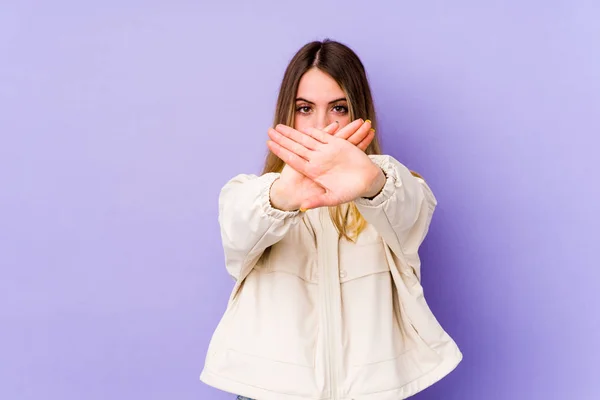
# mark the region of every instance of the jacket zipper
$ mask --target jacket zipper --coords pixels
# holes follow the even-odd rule
[[[338,400],[339,396],[338,379],[339,375],[336,342],[336,330],[335,328],[337,319],[335,317],[332,285],[334,285],[335,281],[330,274],[338,270],[328,267],[330,244],[328,240],[331,234],[327,218],[327,208],[322,208],[322,215],[323,237],[324,239],[322,264],[323,266],[323,282],[325,297],[325,316],[328,352],[328,373],[332,400]]]

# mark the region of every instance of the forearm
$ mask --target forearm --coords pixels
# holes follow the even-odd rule
[[[354,201],[360,212],[367,221],[374,226],[394,252],[400,253],[404,251],[415,252],[426,235],[431,218],[437,202],[427,184],[421,179],[414,177],[406,167],[389,156],[371,156],[385,173],[386,180],[380,192],[371,198],[362,197]]]
[[[280,178],[277,178],[271,186],[269,195],[270,199],[271,206],[279,210],[284,211],[295,211],[299,209],[300,205],[293,202],[289,193],[289,189],[283,186]]]
[[[260,177],[241,175],[231,180],[222,190],[219,200],[219,220],[221,231],[221,236],[227,264],[230,274],[237,278],[244,275],[244,267],[248,267],[248,260],[254,260],[268,247],[282,239],[288,231],[297,221],[297,212],[288,212],[279,210],[272,207],[269,200],[269,192],[276,174],[269,174]]]

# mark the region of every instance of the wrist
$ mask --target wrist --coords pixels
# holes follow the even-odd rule
[[[271,186],[269,195],[269,199],[272,207],[282,211],[294,211],[298,210],[299,206],[291,203],[287,200],[289,196],[286,195],[287,190],[282,186],[280,178],[277,178]]]
[[[370,185],[366,192],[360,197],[362,197],[367,199],[371,199],[375,198],[379,194],[380,194],[384,187],[387,179],[381,168],[377,167],[377,172]]]

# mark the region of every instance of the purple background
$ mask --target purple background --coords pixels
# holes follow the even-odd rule
[[[210,336],[223,311],[233,283],[224,270],[216,215],[218,190],[228,179],[239,172],[259,172],[282,72],[294,52],[307,41],[329,37],[348,43],[364,61],[372,83],[385,150],[427,178],[440,203],[423,250],[423,282],[430,307],[464,352],[465,360],[450,376],[415,397],[420,400],[600,399],[598,268],[599,176],[600,88],[600,4],[596,1],[443,1],[357,3],[308,1],[203,4],[186,1],[26,2],[17,0],[0,5],[0,398],[9,400],[232,399],[231,395],[207,387],[198,380]]]

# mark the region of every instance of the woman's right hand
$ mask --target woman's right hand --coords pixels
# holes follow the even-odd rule
[[[326,190],[311,179],[298,172],[292,168],[286,163],[283,168],[279,178],[271,185],[270,196],[271,205],[276,208],[285,211],[289,211],[298,210],[301,204],[307,199],[322,195]],[[338,129],[338,123],[336,122],[323,129],[326,133],[346,139],[356,145],[364,151],[370,143],[374,136],[374,132],[370,132],[370,121],[364,122],[361,118],[349,124],[336,133]]]

